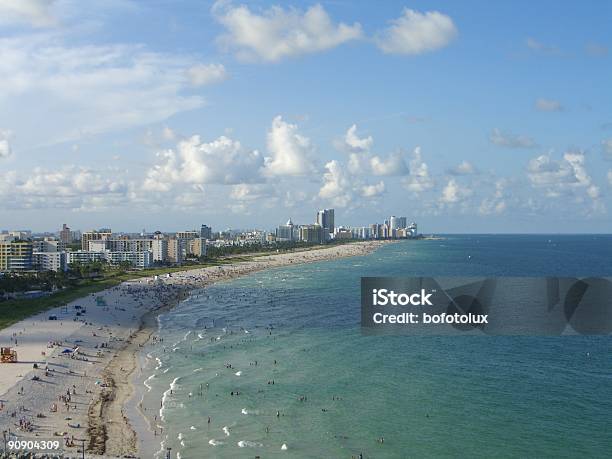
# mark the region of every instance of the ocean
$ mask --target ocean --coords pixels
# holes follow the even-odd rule
[[[440,240],[405,241],[386,245],[372,255],[267,270],[202,289],[159,319],[161,344],[147,346],[143,351],[144,368],[139,383],[144,405],[155,411],[162,432],[149,447],[162,459],[170,446],[172,458],[251,458],[255,457],[332,458],[482,457],[609,457],[612,450],[612,339],[607,336],[523,337],[444,336],[363,336],[360,330],[360,277],[364,276],[612,276],[612,235],[449,235]]]

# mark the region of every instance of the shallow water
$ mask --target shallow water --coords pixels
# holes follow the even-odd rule
[[[145,405],[159,407],[165,434],[156,440],[172,448],[172,457],[350,457],[361,453],[366,457],[470,456],[474,457],[607,456],[612,446],[612,340],[608,337],[442,337],[362,336],[359,327],[359,284],[361,276],[404,275],[447,276],[586,276],[611,276],[612,236],[450,236],[442,241],[409,241],[388,245],[369,256],[267,270],[198,291],[174,310],[160,318],[160,334],[165,343],[147,349],[151,360],[142,377]]]

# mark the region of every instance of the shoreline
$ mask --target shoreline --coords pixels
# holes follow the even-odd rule
[[[282,253],[260,256],[252,260],[212,267],[197,268],[173,273],[167,277],[140,278],[75,301],[66,307],[44,312],[0,331],[0,342],[4,343],[7,337],[18,339],[17,349],[21,357],[24,345],[32,357],[45,341],[40,335],[57,336],[57,331],[63,332],[52,350],[40,358],[20,363],[16,374],[0,377],[0,389],[3,408],[0,412],[0,425],[4,431],[8,426],[17,439],[56,439],[74,445],[65,447],[67,457],[80,451],[80,445],[85,441],[87,454],[99,456],[138,455],[143,439],[138,438],[132,423],[137,416],[149,423],[145,414],[137,407],[139,412],[126,414],[126,406],[136,392],[134,382],[140,351],[150,340],[157,329],[157,317],[178,304],[194,289],[203,288],[218,281],[231,279],[266,269],[370,254],[389,242],[383,241],[365,241],[313,250]],[[49,382],[63,393],[72,390],[76,393],[70,396],[81,399],[71,407],[69,403],[53,412],[48,407],[61,397],[47,391],[42,397],[41,382]],[[76,303],[87,309],[86,318],[69,322],[69,315]],[[34,381],[30,373],[43,371],[28,368],[35,360],[41,365],[54,367]],[[18,430],[15,418],[31,419],[34,412],[39,414],[31,422],[33,429]],[[46,315],[63,314],[59,327],[55,321],[46,321]],[[57,367],[70,368],[68,373],[62,375]],[[67,357],[66,348],[73,351]]]
[[[183,292],[179,292],[177,297],[162,305],[145,313],[141,319],[141,324],[138,330],[132,334],[126,344],[108,364],[103,373],[105,380],[112,388],[112,397],[101,396],[93,401],[90,407],[88,416],[89,452],[117,456],[134,453],[138,450],[136,434],[124,412],[124,406],[136,391],[131,379],[138,366],[138,355],[141,348],[148,343],[157,326],[157,316],[177,306],[186,296]],[[110,443],[105,440],[114,439]]]
[[[197,280],[192,278],[187,281],[189,286],[184,292],[184,297],[171,306],[166,308],[160,314],[154,314],[156,318],[164,312],[172,309],[182,301],[187,298],[192,290],[203,288],[219,281],[233,279],[267,269],[295,264],[303,264],[329,260],[371,254],[379,248],[389,243],[388,241],[368,241],[354,244],[311,250],[262,256],[258,258],[255,265],[251,262],[241,262],[236,265],[248,265],[243,269],[239,269],[234,272],[220,278],[209,280]],[[152,429],[154,422],[144,411],[139,399],[131,412],[127,413],[126,426],[136,435],[135,429],[128,419],[134,422],[144,421],[139,427],[138,447],[136,453],[141,455],[144,445],[157,440]],[[123,407],[136,395],[140,395],[134,385],[137,379],[132,371],[131,377],[132,391],[123,401]],[[147,341],[144,345],[148,344],[154,330],[144,329],[138,332],[147,335]],[[338,250],[332,250],[341,247],[349,248],[359,244],[360,250]],[[307,256],[300,260],[294,260],[286,255]],[[147,450],[147,453],[157,453],[157,448]],[[191,270],[183,273],[187,274],[191,272],[201,270]],[[155,332],[158,327],[157,320],[155,324]],[[263,261],[269,263],[259,263]]]

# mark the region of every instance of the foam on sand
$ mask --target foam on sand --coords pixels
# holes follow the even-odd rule
[[[162,396],[161,407],[159,411],[160,420],[165,421],[164,413],[165,411],[166,406],[166,402],[171,393],[172,392],[178,387],[177,382],[180,378],[181,377],[176,377],[172,382],[167,390],[164,392]]]
[[[148,392],[150,392],[152,390],[152,386],[149,383],[151,380],[155,378],[155,374],[153,374],[147,378],[143,383],[144,386],[147,387]]]

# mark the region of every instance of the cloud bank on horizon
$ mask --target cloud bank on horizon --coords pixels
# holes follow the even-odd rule
[[[73,0],[0,0],[0,204],[6,217],[1,226],[52,229],[65,220],[76,226],[141,225],[164,227],[170,214],[173,224],[194,226],[201,220],[224,226],[270,228],[289,217],[311,221],[314,209],[325,206],[338,208],[346,224],[364,225],[395,213],[430,223],[431,230],[544,231],[608,231],[612,186],[612,93],[608,85],[612,70],[607,53],[612,34],[601,19],[612,7],[594,3],[591,12],[574,16],[572,36],[554,43],[555,31],[546,27],[544,8],[523,22],[517,10],[504,23],[502,7],[482,2],[485,24],[466,6],[440,1],[420,8],[396,2],[360,7],[330,3],[258,4],[218,1],[206,9],[198,2],[185,2],[180,10],[171,2],[148,3],[128,0],[92,0],[86,12]],[[564,5],[560,17],[569,16],[582,8],[578,3]]]

